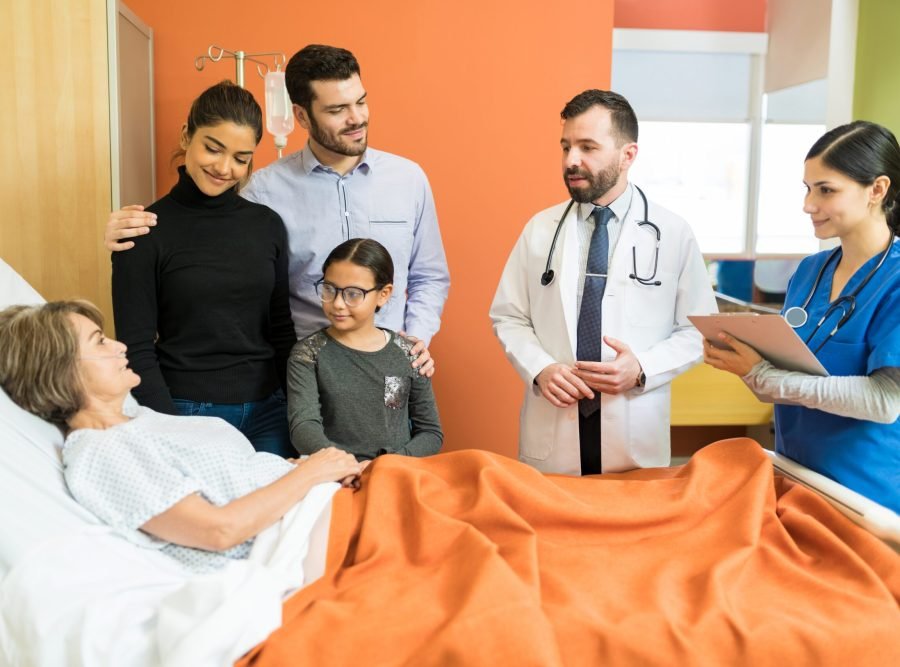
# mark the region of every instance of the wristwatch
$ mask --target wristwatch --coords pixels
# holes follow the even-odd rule
[[[645,386],[646,382],[646,377],[645,372],[641,371],[635,386],[639,388],[643,388]]]

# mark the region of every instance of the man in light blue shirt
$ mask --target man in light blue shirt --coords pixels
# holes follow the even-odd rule
[[[385,328],[401,330],[427,344],[440,327],[440,318],[449,288],[449,274],[430,186],[422,169],[413,161],[367,147],[369,112],[358,63],[350,51],[330,46],[309,45],[294,55],[286,68],[286,82],[297,120],[310,136],[305,148],[258,171],[241,194],[247,199],[267,205],[281,216],[288,232],[291,311],[299,339],[328,325],[313,284],[321,277],[322,263],[332,249],[351,237],[373,238],[383,244],[391,254],[395,269],[393,297],[377,316],[377,323]],[[130,206],[128,213],[109,220],[105,240],[110,251],[131,247],[117,242],[148,231],[148,214]]]
[[[374,238],[389,250],[395,266],[393,298],[378,314],[378,325],[395,330],[403,330],[427,343],[437,331],[449,287],[449,275],[430,186],[422,169],[410,160],[367,147],[368,107],[357,61],[349,51],[331,46],[309,45],[294,55],[286,68],[286,83],[299,124],[308,131],[309,141],[305,148],[257,172],[242,193],[247,199],[268,205],[281,215],[287,228],[290,247],[291,306],[297,334],[302,338],[328,325],[313,284],[321,277],[322,262],[333,248],[352,237]]]

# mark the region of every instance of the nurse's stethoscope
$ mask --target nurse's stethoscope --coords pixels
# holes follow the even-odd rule
[[[817,353],[822,347],[848,320],[854,312],[859,294],[883,264],[892,250],[894,240],[893,233],[887,245],[876,265],[850,294],[839,297],[831,303],[805,340],[807,345],[816,334],[828,318],[839,311],[841,315],[832,329],[825,338],[812,352]],[[808,320],[807,308],[815,293],[826,269],[842,249],[839,247],[834,249],[823,264],[818,273],[811,289],[802,306],[794,306],[785,311],[784,316],[790,326],[796,329],[804,326]]]
[[[642,198],[644,211],[643,220],[637,222],[637,226],[648,226],[655,232],[656,240],[653,269],[652,274],[646,278],[640,277],[637,270],[636,247],[632,247],[633,261],[633,272],[627,277],[643,285],[652,286],[661,286],[661,282],[655,279],[657,271],[661,236],[659,227],[652,222],[648,220],[648,200],[640,188],[634,184],[635,188]],[[574,204],[574,200],[570,200],[556,227],[546,262],[545,270],[541,276],[540,281],[542,286],[548,286],[554,281],[555,273],[550,267],[560,231],[570,210]],[[627,219],[628,212],[624,215]]]

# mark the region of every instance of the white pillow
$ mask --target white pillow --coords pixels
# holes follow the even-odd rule
[[[63,478],[60,451],[62,436],[57,428],[24,411],[12,402],[4,392],[0,389],[0,579],[32,548],[44,540],[80,531],[86,524],[98,524],[99,520],[75,501],[68,492]]]
[[[28,282],[13,270],[10,266],[0,259],[0,310],[10,305],[25,304],[37,304],[46,302],[33,287]]]
[[[57,428],[20,408],[0,388],[0,579],[31,548],[46,539],[78,531],[86,525],[100,523],[92,514],[80,506],[68,493],[62,473],[60,449],[63,441],[62,434]],[[17,303],[34,304],[44,301],[36,291],[0,259],[0,309]]]

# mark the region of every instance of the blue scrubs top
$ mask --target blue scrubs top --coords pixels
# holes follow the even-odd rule
[[[849,418],[799,406],[776,405],[776,450],[792,459],[899,513],[900,509],[900,420],[887,424]],[[863,376],[883,367],[900,367],[900,244],[896,240],[884,263],[856,298],[856,307],[849,319],[815,354],[831,376]],[[840,308],[813,334],[817,324],[828,308],[833,276],[838,262],[836,257],[827,266],[807,308],[808,322],[796,331],[803,341],[812,335],[807,344],[813,351],[826,338],[841,315]],[[801,306],[812,289],[817,275],[833,250],[815,254],[803,260],[790,282],[786,296],[785,311],[792,306]],[[843,289],[841,296],[851,294],[875,267],[881,256],[880,252],[858,270]]]

